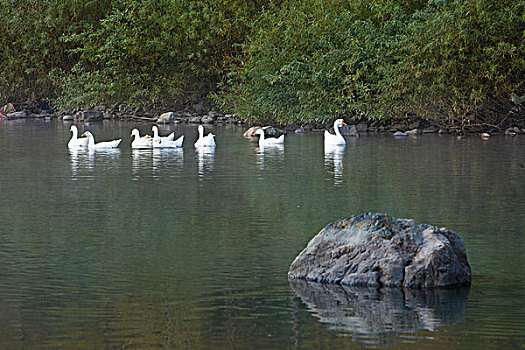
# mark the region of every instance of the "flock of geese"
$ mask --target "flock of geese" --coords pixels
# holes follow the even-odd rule
[[[131,135],[134,139],[131,144],[131,149],[171,148],[181,148],[184,140],[184,134],[175,140],[175,134],[172,133],[167,136],[160,136],[158,128],[155,124],[152,128],[153,136],[147,135],[141,137],[138,129],[133,129]],[[122,139],[100,142],[96,142],[92,132],[86,131],[78,138],[78,128],[73,124],[70,129],[72,135],[67,147],[72,148],[102,149],[110,149],[117,148],[120,144]],[[334,129],[335,135],[327,131],[324,134],[324,142],[325,146],[342,146],[346,144],[344,137],[341,134],[339,128],[347,124],[341,119],[337,119],[334,123]],[[204,127],[199,124],[198,129],[199,136],[194,146],[198,148],[203,147],[216,147],[215,135],[211,133],[204,135]],[[283,145],[284,141],[284,134],[277,138],[273,137],[266,137],[263,129],[258,129],[255,133],[259,135],[259,146]]]
[[[131,144],[131,149],[173,148],[180,148],[183,146],[184,134],[175,140],[173,132],[167,136],[160,136],[159,133],[158,128],[155,124],[152,128],[153,136],[149,135],[141,136],[138,129],[133,129],[131,135],[134,139]],[[78,133],[78,129],[75,125],[71,125],[70,130],[72,132],[72,136],[68,144],[69,148],[106,149],[113,149],[118,147],[123,139],[116,139],[111,141],[95,142],[95,139],[93,135],[90,131],[85,131],[79,138]],[[193,146],[198,147],[215,147],[214,135],[211,133],[204,135],[204,127],[200,124],[198,127],[199,137]]]

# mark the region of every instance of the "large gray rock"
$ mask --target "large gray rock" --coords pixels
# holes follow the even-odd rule
[[[286,131],[270,126],[261,127],[257,126],[253,126],[255,127],[251,127],[246,131],[243,134],[244,137],[252,137],[256,138],[260,137],[255,132],[259,129],[263,129],[264,133],[265,133],[265,137],[273,137],[277,138],[284,134],[285,135],[286,135]]]
[[[28,114],[24,111],[17,111],[19,112],[14,112],[7,114],[6,113],[6,118],[9,119],[23,119],[28,117]]]
[[[360,136],[358,128],[354,125],[345,125],[339,129],[342,135],[349,136],[358,137]]]
[[[76,112],[75,117],[75,121],[84,122],[98,121],[102,121],[104,119],[104,115],[103,112],[92,110],[88,110],[84,111]]]
[[[211,114],[202,117],[201,122],[204,124],[212,124],[217,120],[217,116],[215,114]]]
[[[470,284],[471,272],[463,239],[456,233],[447,229],[419,223],[408,219],[396,219],[386,214],[368,213],[345,219],[329,224],[310,241],[307,246],[296,258],[290,267],[288,275],[290,279],[303,279],[317,282],[378,287],[404,287],[417,288],[457,286]]]
[[[157,123],[160,124],[168,124],[172,122],[176,119],[175,114],[174,112],[168,112],[161,114],[157,120]]]

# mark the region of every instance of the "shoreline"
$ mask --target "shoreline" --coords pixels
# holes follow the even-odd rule
[[[130,108],[122,105],[117,108],[110,109],[102,106],[87,110],[81,110],[74,113],[60,113],[51,109],[25,108],[17,112],[12,105],[5,105],[2,110],[11,108],[10,113],[4,114],[0,113],[0,118],[8,120],[21,119],[55,119],[67,122],[99,122],[105,120],[115,120],[155,124],[232,125],[246,126],[247,128],[269,126],[288,132],[302,133],[307,132],[321,132],[325,130],[330,130],[331,126],[312,122],[302,124],[292,123],[285,125],[276,123],[264,124],[244,120],[234,115],[212,110],[205,112],[194,112],[180,111],[159,113],[153,112],[134,111]],[[399,136],[430,134],[434,133],[455,135],[476,134],[503,134],[509,136],[514,136],[518,134],[525,134],[525,121],[521,120],[504,128],[496,125],[476,125],[475,130],[466,131],[464,126],[444,125],[418,117],[411,118],[380,120],[349,120],[342,133],[347,136],[358,136],[362,133],[389,133]]]

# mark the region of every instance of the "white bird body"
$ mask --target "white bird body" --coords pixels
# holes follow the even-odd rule
[[[184,135],[183,135],[178,138],[178,139],[173,141],[171,140],[153,139],[153,148],[181,148],[183,145]]]
[[[340,127],[347,124],[342,120],[344,119],[337,119],[334,123],[334,129],[335,135],[332,134],[326,130],[325,129],[324,138],[324,144],[327,145],[346,145],[346,142],[344,138],[341,134],[339,130]]]
[[[204,127],[201,125],[198,126],[199,137],[197,141],[195,142],[194,146],[197,147],[215,147],[216,145],[214,138],[215,136],[214,134],[210,133],[208,135],[204,136]]]
[[[163,137],[159,136],[158,127],[154,125],[152,128],[154,134],[153,139],[153,148],[175,148],[182,147],[184,136],[179,137],[177,140],[173,140],[175,135],[173,132],[167,136]]]
[[[263,129],[259,129],[255,132],[260,136],[259,139],[259,146],[278,145],[280,145],[284,143],[284,134],[277,138],[273,137],[269,137],[267,138],[266,139],[265,134]]]
[[[71,125],[70,130],[73,133],[71,138],[69,142],[68,143],[68,148],[84,147],[88,147],[88,145],[89,139],[86,137],[78,138],[78,129],[75,125]]]
[[[131,135],[134,139],[131,144],[132,149],[148,149],[153,147],[153,138],[150,137],[152,136],[146,135],[142,137],[141,138],[139,130],[137,129],[133,129]]]
[[[82,134],[82,136],[86,136],[88,140],[88,149],[106,149],[117,148],[121,141],[121,139],[118,139],[110,141],[95,143],[95,140],[93,135],[88,131],[87,131]]]

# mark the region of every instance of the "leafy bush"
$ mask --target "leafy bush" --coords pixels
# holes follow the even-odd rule
[[[337,117],[358,118],[387,118],[414,114],[430,118],[452,118],[472,116],[498,101],[508,101],[511,93],[523,94],[524,40],[524,1],[469,0],[391,1],[347,1],[337,0],[323,1],[312,0],[299,3],[292,1],[285,2],[282,6],[263,12],[256,24],[237,67],[229,76],[228,84],[217,98],[223,105],[248,118],[273,120],[283,123],[291,121],[329,121]]]
[[[110,0],[88,1],[62,0],[44,1],[40,0],[22,1],[9,0],[0,2],[0,101],[9,101],[21,103],[27,102],[31,103],[40,99],[51,98],[58,95],[53,80],[49,77],[50,72],[57,69],[69,71],[76,61],[76,57],[70,53],[72,45],[59,39],[64,35],[81,32],[87,27],[97,23],[100,18],[105,15]]]
[[[525,4],[524,0],[263,0],[113,0],[79,0],[26,1],[0,0],[0,104],[8,102],[34,102],[41,99],[53,99],[58,107],[87,107],[99,104],[125,103],[137,106],[158,107],[185,106],[212,94],[220,107],[243,117],[280,123],[317,121],[328,122],[338,117],[378,119],[414,115],[460,122],[462,126],[477,123],[491,123],[504,117],[512,105],[511,96],[520,101],[525,94],[524,81]]]
[[[523,94],[524,88],[523,81],[524,77],[525,57],[524,45],[525,33],[525,1],[497,0],[441,1],[435,0],[429,2],[427,7],[413,15],[405,33],[401,39],[399,49],[402,58],[389,68],[388,74],[392,89],[385,91],[385,98],[405,111],[431,117],[461,118],[468,116],[473,118],[494,104],[500,104],[500,117],[506,113],[504,103],[509,104],[511,93]]]

